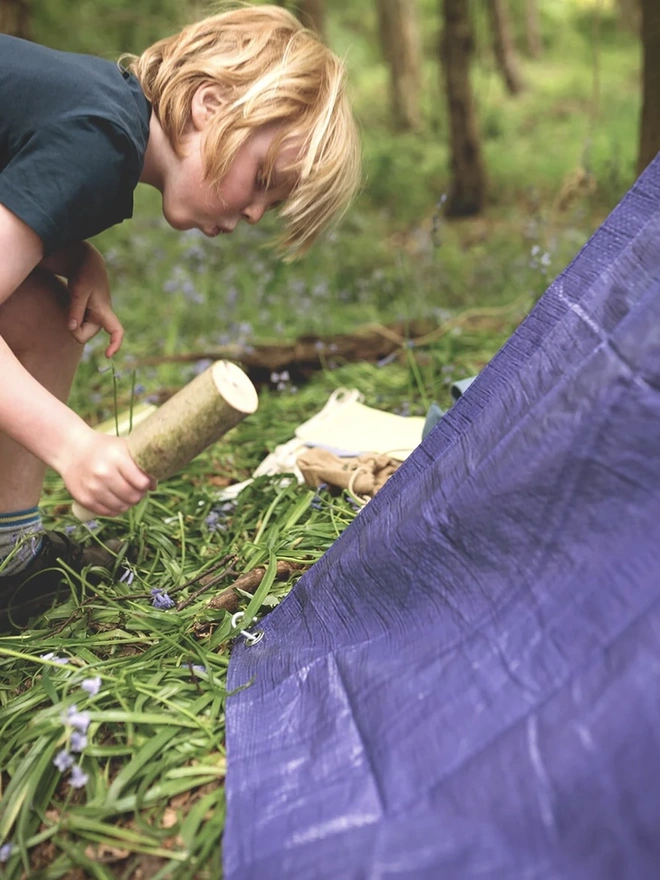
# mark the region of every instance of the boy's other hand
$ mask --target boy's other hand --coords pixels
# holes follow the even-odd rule
[[[68,287],[71,299],[68,316],[68,327],[75,339],[83,345],[103,329],[110,335],[110,342],[105,351],[106,357],[111,357],[119,350],[124,336],[124,330],[112,307],[108,275],[102,255],[86,241],[83,245],[82,259],[68,279]]]
[[[88,429],[77,442],[71,444],[63,460],[57,461],[57,467],[71,496],[84,507],[101,516],[115,516],[121,514],[140,501],[149,489],[154,487],[153,481],[136,464],[130,453],[126,439],[108,436]]]

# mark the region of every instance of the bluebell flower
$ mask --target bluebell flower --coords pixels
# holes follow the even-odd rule
[[[13,843],[9,842],[0,846],[0,863],[4,863],[8,861],[12,854],[15,847]]]
[[[81,752],[88,746],[88,739],[86,735],[78,732],[77,730],[71,733],[70,742],[70,748],[72,752]]]
[[[361,511],[364,505],[362,505],[353,498],[353,496],[348,493],[345,493],[345,498],[348,503],[353,509],[353,510],[357,512]]]
[[[380,359],[376,363],[377,367],[381,368],[389,364],[395,360],[397,356],[398,352],[395,350],[388,355]]]
[[[322,500],[320,496],[322,491],[326,490],[328,488],[328,484],[325,482],[321,482],[317,488],[316,493],[310,502],[310,507],[317,510],[322,510]]]
[[[101,687],[101,680],[100,676],[96,676],[96,677],[84,679],[81,684],[81,688],[92,696],[96,696],[99,692]]]
[[[130,568],[126,567],[119,580],[120,583],[125,583],[129,586],[132,584],[135,576],[135,572]]]
[[[220,513],[216,510],[211,510],[209,514],[205,517],[205,522],[210,532],[211,531],[215,531],[220,517]]]
[[[66,722],[73,728],[81,733],[86,733],[90,723],[90,717],[89,712],[83,711],[78,711],[77,706],[74,704],[68,708],[66,716]]]
[[[61,665],[65,665],[69,662],[67,658],[61,657],[54,654],[54,652],[49,652],[40,656],[40,659],[46,660]]]
[[[76,764],[72,768],[68,782],[71,787],[76,789],[83,788],[87,783],[89,779],[88,774],[85,773],[80,766]]]
[[[167,610],[175,606],[175,603],[163,589],[159,588],[153,588],[151,591],[153,607],[159,610]]]
[[[74,758],[65,749],[61,749],[57,754],[53,760],[53,763],[58,770],[63,773],[74,765]]]
[[[192,665],[192,670],[198,675],[200,675],[207,674],[207,670],[205,666],[201,665]]]
[[[209,532],[222,531],[226,531],[225,521],[235,508],[235,502],[229,501],[213,508],[205,518],[205,523]]]

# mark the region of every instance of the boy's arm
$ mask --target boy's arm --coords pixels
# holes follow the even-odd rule
[[[121,323],[112,309],[109,282],[103,258],[99,251],[85,240],[66,247],[40,260],[39,266],[66,279],[70,295],[70,302],[68,318],[68,327],[77,341],[83,344],[88,341],[102,328],[110,335],[110,342],[105,351],[107,357],[114,355],[120,348],[124,333]]]
[[[73,497],[84,506],[102,515],[115,515],[138,501],[150,484],[149,478],[134,464],[124,440],[96,434],[84,421],[45,388],[25,369],[4,340],[0,338],[0,432],[5,433],[42,461],[60,473]],[[41,260],[43,251],[41,240],[30,228],[0,204],[0,305],[14,292]]]

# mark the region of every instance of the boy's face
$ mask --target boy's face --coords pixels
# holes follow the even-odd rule
[[[257,129],[239,150],[220,186],[212,186],[205,180],[202,154],[203,128],[195,128],[186,139],[184,156],[175,158],[171,164],[163,186],[163,213],[168,223],[175,229],[184,230],[196,228],[211,237],[232,232],[242,218],[252,224],[259,222],[265,212],[283,201],[289,196],[294,183],[290,175],[284,172],[285,164],[293,158],[293,148],[284,148],[277,159],[269,188],[265,187],[263,175],[267,155],[279,129],[279,124],[270,124]]]

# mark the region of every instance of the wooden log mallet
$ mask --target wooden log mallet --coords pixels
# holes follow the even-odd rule
[[[170,477],[246,417],[256,411],[259,402],[256,389],[246,374],[236,364],[221,360],[215,362],[175,394],[154,412],[137,425],[127,438],[129,450],[137,465],[148,475],[158,481]],[[74,501],[71,512],[81,521],[89,521],[96,515]]]

